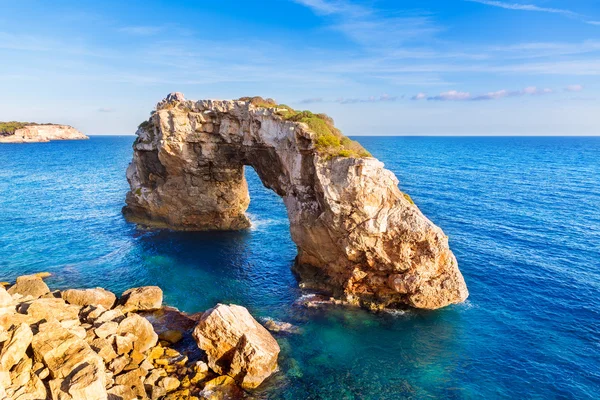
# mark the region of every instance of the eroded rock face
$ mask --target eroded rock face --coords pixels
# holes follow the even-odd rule
[[[434,309],[465,300],[468,292],[454,256],[448,246],[448,238],[398,189],[398,179],[375,158],[322,157],[315,148],[315,134],[304,124],[285,120],[276,109],[259,108],[245,101],[187,101],[179,94],[170,96],[158,104],[154,115],[138,129],[133,159],[126,173],[131,189],[127,195],[124,213],[131,221],[182,230],[239,229],[248,227],[249,222],[244,213],[250,201],[243,166],[252,165],[264,184],[282,197],[287,209],[292,237],[298,248],[296,270],[304,287],[324,289],[348,303],[374,308],[397,307],[406,304],[419,308]]]
[[[20,143],[43,142],[47,142],[55,140],[80,140],[89,139],[88,137],[73,127],[67,125],[45,124],[38,125],[28,125],[20,129],[15,130],[13,134],[7,135],[0,135],[0,143]]]
[[[280,351],[279,345],[269,332],[252,317],[246,308],[240,306],[219,304],[215,307],[205,312],[195,329],[193,334],[200,348],[207,353],[209,367],[218,373],[228,375],[234,378],[242,387],[250,389],[258,387],[264,380],[277,370],[277,358]]]

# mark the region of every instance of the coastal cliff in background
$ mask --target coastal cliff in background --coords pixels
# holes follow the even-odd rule
[[[80,140],[89,139],[88,137],[76,129],[68,125],[46,124],[27,123],[17,122],[0,122],[0,143],[23,143],[46,142],[54,140]]]
[[[173,93],[158,104],[150,119],[140,125],[135,143],[133,160],[126,173],[131,189],[127,195],[124,213],[129,220],[147,225],[183,230],[226,230],[247,228],[250,224],[245,212],[249,204],[249,196],[243,166],[253,166],[264,185],[283,197],[290,222],[291,235],[298,248],[295,269],[303,287],[326,291],[343,302],[375,309],[409,306],[427,309],[434,309],[464,301],[469,294],[445,234],[422,214],[409,198],[399,190],[397,178],[359,145],[342,136],[328,116],[297,111],[269,100],[257,98],[228,101],[205,100],[189,102],[179,93]]]

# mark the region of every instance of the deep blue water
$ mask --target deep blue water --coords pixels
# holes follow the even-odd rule
[[[47,281],[52,288],[103,286],[118,293],[132,286],[155,284],[164,288],[166,303],[189,312],[202,311],[221,301],[245,305],[257,317],[271,317],[292,322],[304,329],[302,334],[279,339],[282,346],[281,372],[259,393],[260,397],[289,399],[510,398],[598,398],[600,379],[600,138],[453,138],[363,137],[358,139],[399,177],[401,188],[409,193],[425,214],[446,231],[471,293],[467,303],[432,312],[415,311],[393,314],[372,314],[359,310],[337,309],[310,311],[292,305],[302,295],[290,270],[295,253],[282,200],[263,187],[252,170],[247,170],[252,200],[249,211],[255,227],[247,232],[187,233],[142,231],[125,221],[120,213],[126,191],[125,169],[132,155],[131,137],[94,137],[88,141],[19,145],[0,145],[0,281],[11,280],[22,274],[43,271],[54,273]]]

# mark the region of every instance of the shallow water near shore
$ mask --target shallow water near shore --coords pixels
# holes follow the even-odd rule
[[[600,138],[450,138],[364,137],[356,138],[398,176],[401,189],[409,193],[421,210],[447,233],[471,294],[466,303],[431,312],[415,310],[373,314],[361,310],[341,308],[307,310],[294,304],[303,294],[290,270],[296,251],[289,234],[286,211],[280,198],[262,186],[255,173],[247,167],[251,199],[249,213],[254,227],[248,231],[199,233],[140,230],[125,221],[120,212],[128,186],[124,174],[131,157],[134,137],[95,137],[85,141],[0,146],[0,282],[25,274],[47,270],[54,275],[46,280],[51,288],[100,286],[117,292],[140,285],[158,285],[165,291],[165,303],[191,313],[205,310],[220,302],[244,305],[256,316],[292,322],[303,330],[301,334],[278,337],[282,348],[281,371],[255,394],[261,398],[303,399],[494,398],[596,398],[600,389],[600,151]]]

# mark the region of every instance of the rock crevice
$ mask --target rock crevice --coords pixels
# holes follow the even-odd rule
[[[303,287],[325,290],[344,302],[374,308],[410,306],[429,310],[464,301],[469,294],[445,234],[422,214],[415,204],[398,189],[398,179],[375,158],[335,156],[319,151],[317,134],[305,123],[286,120],[285,115],[290,109],[255,105],[250,101],[185,100],[181,94],[172,94],[159,104],[149,120],[141,124],[137,132],[133,160],[126,173],[131,189],[126,198],[125,215],[135,223],[181,230],[235,230],[250,226],[245,212],[250,202],[243,166],[253,166],[264,185],[283,197],[290,222],[291,235],[298,249],[295,268]]]

